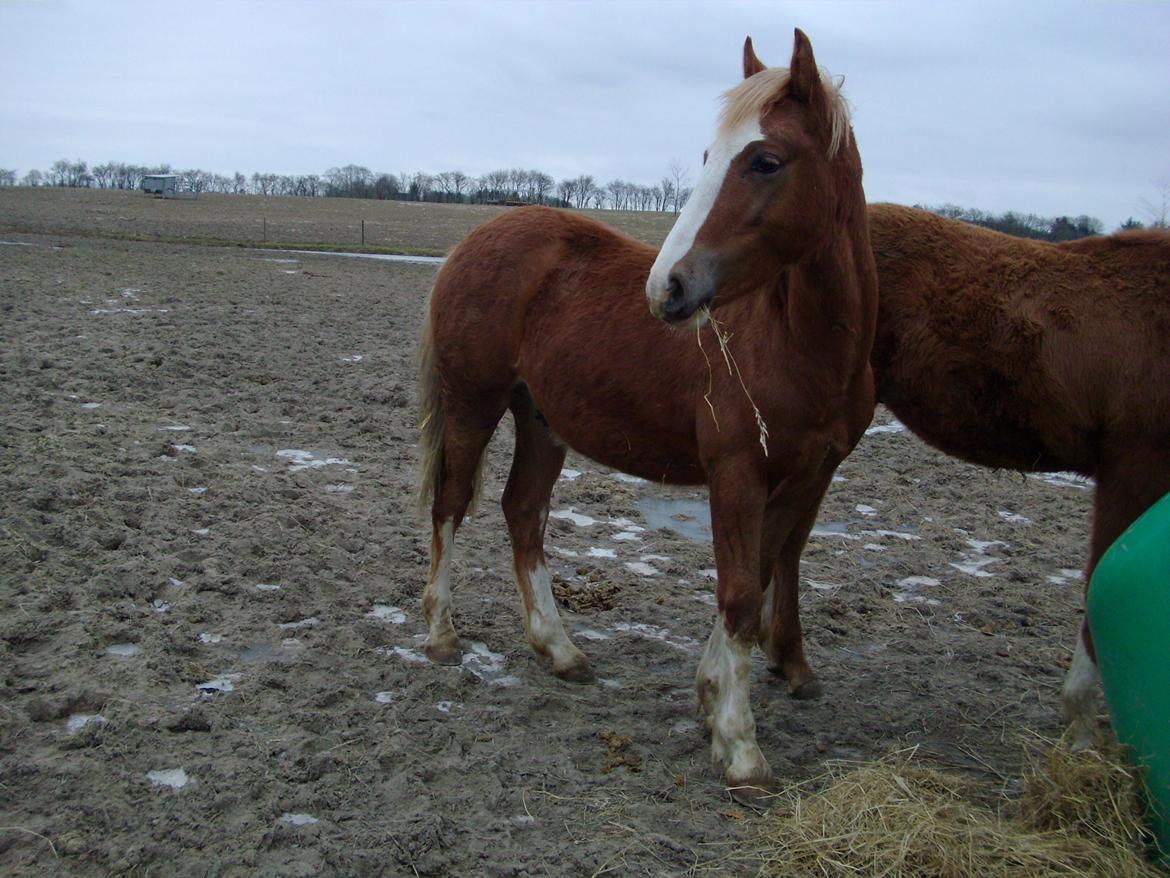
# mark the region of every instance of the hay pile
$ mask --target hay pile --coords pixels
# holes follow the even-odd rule
[[[995,806],[996,792],[963,777],[922,767],[906,751],[863,766],[834,765],[825,776],[782,792],[766,817],[758,847],[738,852],[733,860],[762,874],[787,878],[861,876],[953,878],[1005,878],[1051,876],[1165,877],[1143,855],[1150,838],[1143,825],[1138,779],[1116,752],[1102,755],[1053,749],[1026,772],[1018,801]]]

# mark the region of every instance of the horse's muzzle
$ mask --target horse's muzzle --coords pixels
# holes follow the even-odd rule
[[[688,322],[700,310],[712,302],[716,292],[716,275],[714,261],[709,255],[692,251],[675,265],[669,273],[665,289],[666,297],[651,301],[651,312],[666,323],[677,326]]]

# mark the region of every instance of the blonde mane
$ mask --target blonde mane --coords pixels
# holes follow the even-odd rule
[[[728,131],[762,115],[778,97],[790,80],[790,71],[786,68],[767,68],[738,83],[723,94],[724,105],[720,117],[720,131]],[[829,102],[829,109],[831,120],[831,133],[828,157],[833,158],[850,137],[850,110],[847,102],[840,90],[840,80],[835,80],[823,67],[820,71],[820,78]]]

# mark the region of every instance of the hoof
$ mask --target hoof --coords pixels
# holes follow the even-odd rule
[[[733,800],[739,804],[758,810],[764,810],[770,807],[773,794],[766,786],[745,783],[740,785],[727,787],[727,791]]]
[[[1067,750],[1072,753],[1080,753],[1093,754],[1097,753],[1095,737],[1092,733],[1073,734],[1071,733],[1066,736],[1065,743]]]
[[[591,683],[595,681],[596,677],[592,668],[589,664],[572,666],[562,670],[554,670],[554,674],[559,678],[568,682],[577,683]]]
[[[795,684],[789,683],[788,690],[789,697],[799,700],[813,700],[821,698],[823,694],[823,687],[820,681],[814,677],[801,684]]]
[[[463,652],[458,640],[451,644],[426,644],[425,649],[425,654],[430,661],[436,664],[454,666],[461,665]]]

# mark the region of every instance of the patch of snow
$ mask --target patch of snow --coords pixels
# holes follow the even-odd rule
[[[306,813],[292,813],[286,812],[281,816],[280,821],[286,824],[296,826],[302,826],[315,824],[319,822],[319,819]]]
[[[75,734],[90,724],[99,725],[104,725],[107,721],[101,714],[72,714],[66,719],[65,726],[66,732],[71,735]]]
[[[192,782],[183,768],[168,769],[151,771],[146,774],[148,781],[157,786],[165,786],[174,789],[180,789]]]
[[[372,609],[367,615],[368,617],[394,624],[403,624],[406,619],[406,615],[403,610],[395,606],[380,604],[375,604]]]
[[[896,420],[892,420],[889,424],[872,426],[865,431],[865,435],[896,434],[905,432],[906,428],[903,424]]]
[[[650,564],[639,561],[634,562],[625,562],[624,567],[639,575],[649,577],[658,576],[662,573]]]
[[[313,452],[297,449],[282,449],[276,451],[276,456],[289,462],[289,472],[297,472],[307,469],[315,469],[333,465],[352,465],[351,460],[335,457],[319,458]]]
[[[1041,481],[1056,487],[1067,488],[1074,488],[1082,490],[1090,490],[1095,484],[1093,480],[1072,472],[1054,472],[1052,473],[1029,473],[1028,477]]]
[[[902,590],[894,593],[894,600],[898,603],[920,603],[930,606],[939,606],[941,601],[921,595],[922,589],[933,588],[940,585],[939,580],[924,576],[911,576],[899,580],[897,584]]]
[[[615,479],[624,483],[631,484],[640,484],[645,482],[646,480],[639,477],[619,472],[615,472],[610,475]]]
[[[1025,516],[1005,510],[1001,510],[997,513],[1000,518],[1009,523],[1016,524],[1031,524],[1032,520]]]
[[[582,527],[586,527],[591,526],[597,523],[596,519],[589,516],[580,514],[573,511],[575,507],[570,507],[565,510],[554,510],[549,513],[549,517],[557,519],[569,521],[575,525]]]
[[[196,685],[197,689],[204,692],[232,692],[235,688],[235,683],[242,679],[242,674],[238,673],[228,673]]]
[[[285,630],[293,630],[315,626],[320,624],[320,618],[315,617],[309,617],[293,622],[279,623],[278,628]]]

